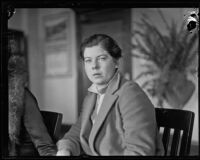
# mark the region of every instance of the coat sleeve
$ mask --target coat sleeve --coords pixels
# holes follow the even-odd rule
[[[77,122],[73,125],[72,126],[69,131],[65,134],[63,138],[58,141],[57,144],[58,151],[61,150],[66,150],[70,151],[70,152],[73,156],[77,156],[80,155],[81,151],[80,138],[81,120],[81,116],[80,116]]]
[[[125,146],[124,155],[155,155],[156,149],[156,142],[157,128],[154,107],[149,99],[142,89],[135,83],[131,82],[128,82],[124,84],[121,95],[119,99],[119,106],[122,118],[124,133]]]
[[[52,140],[43,121],[43,119],[40,112],[37,101],[33,94],[27,89],[25,89],[25,101],[24,118],[24,125],[26,129],[29,134],[34,145],[38,151],[40,156],[55,156],[57,151],[56,146]]]
[[[74,156],[78,156],[82,154],[84,154],[84,152],[81,145],[80,135],[82,124],[83,112],[88,109],[85,107],[89,107],[86,105],[87,99],[88,101],[89,93],[84,99],[82,106],[82,109],[79,117],[76,123],[72,125],[70,129],[63,137],[63,138],[58,141],[57,144],[58,151],[61,150],[69,150],[73,157]]]

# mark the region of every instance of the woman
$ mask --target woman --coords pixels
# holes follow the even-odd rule
[[[162,153],[162,145],[158,136],[154,107],[146,95],[138,85],[134,82],[126,80],[118,71],[119,59],[121,56],[121,50],[115,41],[109,36],[101,34],[97,34],[86,39],[81,46],[81,56],[84,61],[85,69],[87,75],[89,79],[93,84],[88,88],[88,94],[84,99],[82,112],[78,120],[64,136],[62,139],[57,142],[58,156],[80,155],[84,153],[88,155],[146,155],[157,155]]]

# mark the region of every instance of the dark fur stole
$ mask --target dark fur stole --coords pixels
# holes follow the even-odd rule
[[[9,128],[8,126],[9,132],[9,139],[10,143],[19,144],[20,142],[19,138],[21,126],[21,120],[24,110],[24,94],[25,90],[24,89],[26,81],[26,70],[25,61],[23,57],[21,56],[11,56],[8,63],[8,76],[9,98],[8,96],[9,102],[9,124],[8,122]]]

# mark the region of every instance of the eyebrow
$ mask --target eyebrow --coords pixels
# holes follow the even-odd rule
[[[97,57],[97,58],[103,56],[107,56],[105,57],[109,56],[106,54],[102,54],[98,56]],[[90,57],[84,57],[84,59],[88,58],[92,58]]]

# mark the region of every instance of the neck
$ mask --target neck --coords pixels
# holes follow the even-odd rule
[[[97,90],[100,90],[107,87],[108,85],[108,83],[104,84],[99,84],[101,85],[97,84],[96,85]]]

